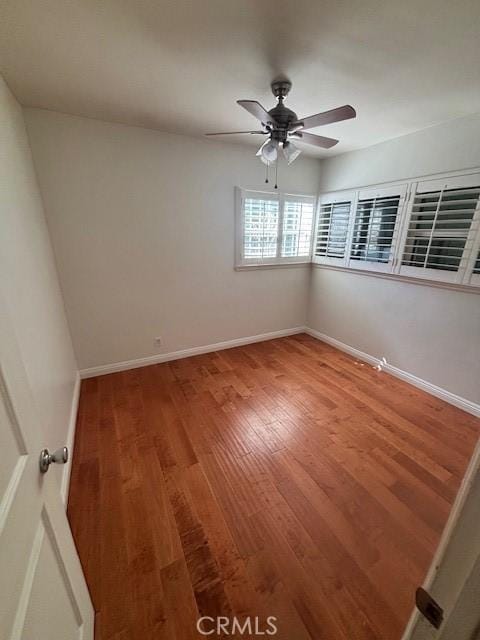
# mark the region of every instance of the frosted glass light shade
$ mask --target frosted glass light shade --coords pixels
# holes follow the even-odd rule
[[[291,142],[287,141],[283,145],[283,153],[286,160],[289,165],[301,154],[301,150]]]
[[[278,154],[278,147],[279,143],[275,140],[269,140],[262,146],[261,151],[262,158],[269,163],[275,162],[277,158]]]

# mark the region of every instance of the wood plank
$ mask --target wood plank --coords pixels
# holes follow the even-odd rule
[[[277,638],[287,640],[399,640],[413,605],[414,593],[428,567],[480,431],[480,420],[306,335],[297,335],[87,380],[82,383],[69,499],[68,516],[96,609],[96,640],[184,639],[201,637],[195,628],[199,615],[237,617],[240,624],[257,619],[264,630],[269,616],[277,617]],[[228,637],[244,638],[238,629]]]

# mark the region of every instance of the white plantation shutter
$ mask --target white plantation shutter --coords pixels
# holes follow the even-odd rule
[[[315,198],[310,196],[273,192],[248,191],[236,188],[236,265],[240,267],[313,262],[321,265],[368,271],[375,271],[456,285],[480,287],[480,169],[462,174],[446,175],[441,177],[417,179],[413,181],[324,194],[319,197],[312,254],[312,231],[315,208]]]
[[[244,201],[244,224],[243,247],[243,255],[246,260],[256,260],[263,261],[267,258],[273,258],[277,255],[279,211],[279,201],[262,197],[246,197]]]
[[[381,271],[392,271],[397,245],[399,224],[408,185],[398,185],[398,186],[369,190],[363,190],[359,192],[355,212],[349,257],[349,267]]]
[[[237,215],[236,230],[237,236],[237,266],[273,264],[287,262],[309,262],[311,253],[311,240],[315,200],[314,196],[306,196],[278,193],[248,191],[236,189]]]
[[[319,263],[344,264],[346,259],[347,251],[347,242],[352,209],[355,193],[353,192],[346,192],[322,196],[320,200],[317,221],[314,254],[314,261]]]
[[[282,240],[281,257],[309,257],[311,250],[311,240],[314,210],[314,199],[312,198],[286,195],[283,200],[283,219]]]
[[[480,173],[446,180],[435,180],[418,183],[412,203],[404,244],[400,270],[400,274],[411,275],[450,282],[463,282],[468,258],[478,226],[480,189]]]

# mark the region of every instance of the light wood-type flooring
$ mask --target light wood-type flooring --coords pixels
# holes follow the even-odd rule
[[[292,640],[399,640],[412,609],[415,590],[423,581],[480,431],[479,420],[387,374],[378,371],[309,336],[302,334],[86,380],[82,383],[68,510],[69,518],[96,611],[96,640],[184,640],[206,637],[259,637]],[[265,632],[269,615],[276,617],[276,636],[234,635],[200,635],[195,626],[200,616],[237,618]],[[204,630],[212,630],[212,622],[205,620]]]

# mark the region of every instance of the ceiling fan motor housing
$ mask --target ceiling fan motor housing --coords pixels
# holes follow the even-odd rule
[[[286,107],[281,102],[268,112],[274,123],[272,127],[272,139],[278,140],[282,142],[286,140],[288,131],[291,124],[297,121],[297,115],[291,110]]]
[[[271,83],[271,89],[274,96],[281,99],[285,98],[288,94],[292,86],[292,84],[289,80],[283,79],[281,80],[276,80]]]

